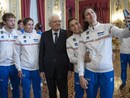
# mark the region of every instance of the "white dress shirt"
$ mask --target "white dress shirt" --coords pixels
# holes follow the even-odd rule
[[[53,30],[52,29],[53,41],[55,44],[55,34],[54,33],[59,33],[57,35],[59,39],[60,29],[56,32]]]

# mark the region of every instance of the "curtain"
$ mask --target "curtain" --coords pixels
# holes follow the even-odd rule
[[[110,4],[110,0],[86,0],[82,1],[79,1],[79,20],[82,25],[83,23],[82,16],[82,12],[83,8],[85,8],[87,6],[92,7],[96,12],[99,22],[105,23],[109,23],[109,18]]]
[[[66,29],[68,26],[68,19],[72,17],[74,18],[75,16],[75,0],[66,0]],[[73,15],[70,15],[71,14]]]
[[[30,0],[21,0],[21,7],[22,19],[29,17],[30,17]]]
[[[45,31],[45,0],[37,0],[37,4],[38,16],[39,24],[40,22],[43,26],[42,32]]]
[[[38,18],[37,5],[37,0],[31,0],[30,3],[30,18],[32,18],[34,22],[34,27],[35,25],[36,24],[38,23]]]

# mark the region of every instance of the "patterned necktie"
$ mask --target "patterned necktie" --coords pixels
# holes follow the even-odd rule
[[[55,34],[55,45],[58,39],[58,33],[57,32],[53,33]]]

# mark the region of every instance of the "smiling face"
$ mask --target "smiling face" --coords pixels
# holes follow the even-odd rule
[[[81,27],[79,23],[76,19],[74,19],[70,21],[69,24],[69,30],[73,32],[75,34],[80,34],[81,32]]]
[[[32,20],[29,20],[26,24],[25,26],[24,24],[24,29],[26,33],[30,33],[33,32],[33,24],[34,24]]]
[[[61,25],[61,21],[59,17],[57,16],[52,16],[51,20],[49,24],[49,25],[54,31],[58,31],[60,29]]]
[[[84,13],[84,21],[89,23],[90,24],[97,22],[97,16],[93,9],[89,8],[90,9],[86,9]]]

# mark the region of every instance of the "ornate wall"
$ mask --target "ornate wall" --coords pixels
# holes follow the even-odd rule
[[[113,24],[120,28],[124,28],[125,27],[123,21],[124,18],[123,13],[122,9],[123,10],[125,8],[126,8],[130,10],[130,6],[127,6],[130,4],[130,0],[111,0],[110,3],[110,23],[114,23]],[[116,6],[117,2],[118,1],[119,1],[121,8],[122,8],[120,13],[122,14],[121,18],[122,17],[123,17],[121,21],[120,19],[119,21],[119,19],[115,21],[113,21],[113,17],[114,19],[113,14],[114,16],[117,11],[116,8],[117,10],[117,4]],[[120,49],[120,44],[119,39],[118,39],[115,37],[114,36],[112,40],[113,46],[112,45],[113,49],[117,49],[116,50]]]
[[[58,14],[61,15],[61,20],[62,20],[61,24],[61,28],[64,28],[65,30],[66,26],[65,24],[67,23],[65,23],[66,19],[66,12],[65,8],[66,4],[65,0],[45,0],[45,30],[51,29],[50,28],[48,24],[48,15],[49,17],[52,13],[56,12],[60,13]]]
[[[55,12],[56,8],[56,6],[57,6],[59,13],[61,16],[62,24],[61,22],[61,27],[65,29],[66,27],[66,22],[65,24],[66,20],[66,0],[45,0],[45,16],[46,14],[45,19],[45,30],[46,30],[50,29],[48,25],[48,16],[54,12]],[[21,20],[21,0],[4,0],[6,4],[6,6],[5,4],[6,8],[5,12],[13,12],[11,13],[15,14],[16,18],[16,23],[20,18]],[[116,2],[117,0],[110,0],[110,23],[112,23],[112,16],[115,12],[116,6]],[[129,9],[130,11],[130,6],[127,5],[130,5],[130,0],[119,0],[121,2],[122,8],[123,10],[124,8],[124,7]],[[76,9],[75,15],[78,20],[79,18],[79,1],[83,1],[81,0],[75,0],[75,11]],[[2,21],[1,16],[0,17],[0,21]]]
[[[4,2],[4,6],[7,8],[5,8],[5,12],[9,12],[13,13],[16,17],[16,24],[17,26],[17,22],[21,17],[21,8],[20,10],[21,6],[20,8],[21,2],[21,0],[4,0],[5,4]],[[2,21],[2,14],[0,17],[0,21]]]

